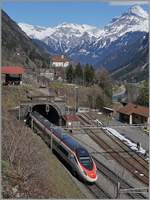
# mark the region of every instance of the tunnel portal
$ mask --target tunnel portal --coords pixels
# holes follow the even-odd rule
[[[62,125],[62,118],[58,112],[52,105],[40,104],[41,105],[36,105],[32,107],[32,111],[36,111],[38,112],[46,118],[52,123],[58,126],[61,125]]]

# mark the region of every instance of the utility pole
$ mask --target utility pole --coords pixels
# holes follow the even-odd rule
[[[84,67],[83,69],[83,88],[84,86]]]
[[[116,197],[115,197],[117,200],[120,195],[120,182],[118,182],[117,185],[117,190]]]
[[[78,108],[78,87],[76,85],[75,90],[75,112],[77,112]]]
[[[21,109],[20,104],[19,106],[19,117],[18,115],[19,119],[20,121]]]
[[[31,119],[31,129],[33,129],[33,119]]]
[[[95,109],[95,100],[96,102],[95,97],[93,94],[92,99],[92,108]]]

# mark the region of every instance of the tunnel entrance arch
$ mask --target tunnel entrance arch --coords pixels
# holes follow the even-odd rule
[[[32,111],[36,111],[38,112],[46,118],[52,123],[58,126],[61,125],[62,125],[62,117],[60,111],[52,105],[50,104],[37,104],[39,105],[35,105],[32,107]]]
[[[55,101],[50,99],[42,98],[44,99],[35,98],[37,99],[33,98],[31,100],[23,101],[20,102],[19,110],[18,114],[18,118],[21,119],[28,119],[29,113],[33,111],[36,111],[40,113],[51,122],[55,124],[56,125],[60,125],[60,126],[65,124],[64,117],[62,117],[66,115],[66,102],[64,101]]]

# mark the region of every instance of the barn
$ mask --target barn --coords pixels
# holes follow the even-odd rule
[[[131,124],[136,124],[147,123],[148,121],[149,113],[149,109],[150,108],[139,105],[131,103],[128,103],[128,104],[122,107],[117,111],[119,115],[118,117],[121,122],[125,122]]]
[[[23,67],[17,66],[3,66],[5,67],[1,67],[2,80],[3,84],[8,85],[18,85],[22,84],[22,77],[25,72],[25,69]]]

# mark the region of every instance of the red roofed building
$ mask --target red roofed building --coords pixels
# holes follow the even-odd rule
[[[56,55],[58,56],[53,56],[50,58],[50,62],[52,67],[61,67],[65,68],[65,67],[69,66],[69,60],[65,57],[63,56],[65,55]]]
[[[128,104],[123,107],[122,107],[117,111],[119,115],[119,120],[123,122],[126,122],[130,124],[136,124],[147,123],[149,116],[149,108],[147,107],[141,106],[136,104],[128,103]]]
[[[63,55],[53,55],[55,56],[51,56],[50,59],[50,70],[52,70],[54,79],[56,80],[60,80],[61,81],[65,79],[65,73],[66,67],[68,67],[70,63],[70,61]]]
[[[5,79],[4,80],[5,84],[16,84],[18,85],[22,83],[22,76],[25,72],[25,69],[23,67],[17,66],[3,66],[5,67],[1,67],[1,74],[4,74],[5,75]]]
[[[80,121],[78,117],[79,116],[73,115],[68,115],[64,116],[64,118],[66,122],[66,127],[71,128],[76,128],[80,126]]]

